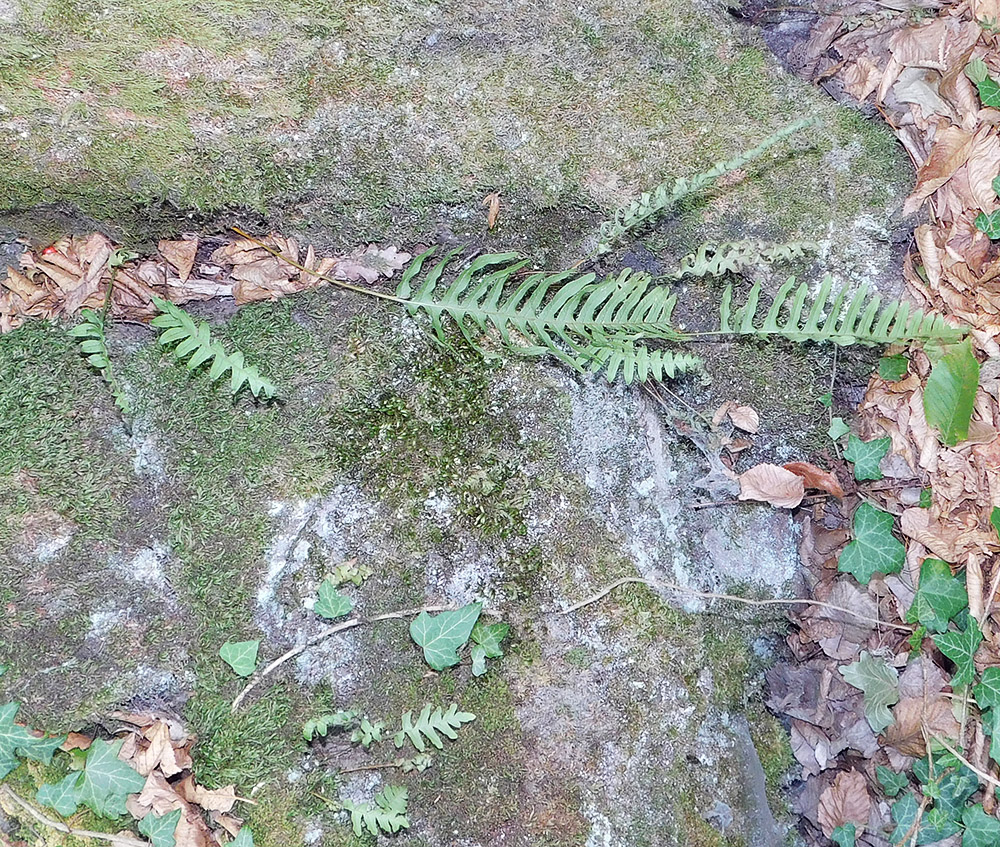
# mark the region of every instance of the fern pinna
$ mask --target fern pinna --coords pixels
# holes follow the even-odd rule
[[[203,363],[210,362],[209,379],[214,382],[230,372],[230,391],[234,396],[245,384],[255,397],[269,399],[276,395],[278,389],[254,367],[245,363],[243,355],[239,350],[229,355],[217,340],[212,339],[208,325],[203,321],[199,324],[185,311],[172,303],[154,296],[152,300],[161,313],[151,321],[152,325],[163,330],[159,337],[159,343],[166,347],[173,347],[173,355],[179,360],[187,359],[187,368],[193,370]]]
[[[685,332],[670,323],[677,298],[668,285],[655,284],[648,274],[627,269],[602,281],[592,273],[524,273],[526,262],[513,253],[486,254],[463,266],[457,249],[435,261],[433,248],[412,261],[399,283],[394,300],[406,306],[412,315],[425,314],[438,341],[450,347],[449,325],[457,329],[467,341],[480,349],[483,336],[493,331],[505,349],[524,355],[551,355],[579,371],[604,372],[610,381],[620,373],[626,383],[667,378],[701,367],[701,358],[668,345],[722,335],[776,336],[796,341],[825,341],[842,345],[960,339],[964,331],[946,324],[942,318],[894,301],[885,304],[864,285],[852,297],[842,288],[831,298],[833,283],[827,276],[813,298],[806,283],[796,286],[792,277],[781,287],[760,321],[762,287],[753,285],[744,306],[733,308],[733,286],[726,287],[721,301],[718,331]]]

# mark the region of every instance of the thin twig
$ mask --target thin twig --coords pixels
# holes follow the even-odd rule
[[[566,615],[599,601],[618,588],[630,584],[641,584],[654,588],[660,588],[686,594],[703,599],[713,599],[729,601],[757,607],[788,605],[802,605],[817,606],[850,615],[855,618],[878,626],[890,628],[911,633],[914,627],[875,619],[859,614],[853,610],[821,601],[803,598],[755,600],[727,594],[700,591],[669,582],[653,580],[639,577],[625,577],[610,584],[596,594],[557,613],[561,615]]]
[[[141,847],[151,843],[136,836],[126,836],[73,828],[62,822],[48,817],[19,796],[7,785],[0,787],[0,796],[7,798],[27,813],[38,822],[45,826],[74,837],[100,840],[128,847]]]
[[[409,617],[425,612],[439,612],[456,610],[457,606],[428,606],[396,611],[370,617],[356,617],[328,627],[306,642],[291,649],[277,658],[254,676],[231,704],[231,712],[235,713],[246,697],[262,680],[283,664],[333,635],[356,627],[360,625],[379,621]]]
[[[401,768],[401,761],[394,761],[386,763],[373,763],[355,767],[339,769],[339,773],[343,774],[375,770]]]
[[[759,505],[759,501],[753,501],[734,499],[696,503],[687,504],[689,508],[696,510],[710,508],[722,507],[755,503]],[[808,495],[803,498],[800,504],[813,503],[829,498],[834,495],[827,493]]]

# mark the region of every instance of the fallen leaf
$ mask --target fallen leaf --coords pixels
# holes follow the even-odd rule
[[[65,740],[59,749],[68,752],[72,750],[88,750],[93,741],[92,737],[76,732],[69,732]]]
[[[207,789],[196,784],[195,780],[193,775],[188,775],[175,785],[175,789],[184,799],[209,811],[230,812],[236,801],[235,786],[231,785],[220,789]]]
[[[885,743],[906,756],[921,757],[926,753],[926,736],[924,730],[948,739],[953,739],[957,737],[960,727],[952,712],[950,702],[943,697],[938,696],[932,699],[916,698],[901,699],[893,711],[894,721],[884,735]]]
[[[402,269],[411,258],[411,254],[403,252],[392,246],[382,249],[371,243],[367,248],[359,247],[348,256],[338,260],[333,270],[334,278],[350,281],[364,281],[369,284],[376,282],[380,276],[391,278],[395,272]]]
[[[481,205],[488,208],[487,219],[488,229],[493,230],[498,220],[500,209],[500,197],[498,192],[491,192],[483,198]]]
[[[816,489],[828,492],[839,499],[843,499],[844,492],[838,480],[832,473],[807,462],[790,462],[783,465],[785,469],[801,477],[806,488]]]
[[[186,239],[177,241],[161,240],[158,244],[159,252],[176,270],[182,282],[186,282],[190,276],[193,268],[198,248],[198,239]]]
[[[736,405],[729,408],[728,415],[734,426],[742,430],[751,434],[755,434],[759,431],[760,422],[759,415],[755,409],[751,406]]]
[[[834,829],[845,824],[852,823],[856,825],[859,835],[868,822],[872,804],[864,776],[853,768],[851,771],[843,771],[838,774],[834,781],[820,796],[818,811],[818,819],[822,830],[827,837],[831,836]]]
[[[751,468],[739,476],[740,490],[738,500],[755,500],[769,503],[774,506],[782,508],[794,508],[800,504],[806,490],[802,477],[780,466],[764,463]]]
[[[904,204],[903,210],[906,215],[912,214],[921,206],[924,200],[930,196],[953,177],[956,171],[966,163],[972,150],[975,135],[950,125],[937,133],[930,155],[918,171],[917,181],[913,191]]]

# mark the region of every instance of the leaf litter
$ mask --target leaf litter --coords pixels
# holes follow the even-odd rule
[[[841,498],[825,498],[805,508],[802,554],[813,599],[856,611],[857,619],[817,605],[790,614],[795,626],[787,638],[791,659],[769,670],[769,708],[789,720],[793,753],[802,767],[802,781],[792,790],[808,845],[1000,845],[996,788],[1000,783],[1000,614],[995,606],[1000,580],[1000,521],[990,522],[1000,504],[1000,89],[1000,2],[969,0],[951,4],[882,4],[882,10],[860,0],[839,5],[835,14],[821,17],[791,58],[800,73],[881,114],[912,160],[917,176],[903,213],[920,216],[902,273],[913,302],[972,328],[968,342],[947,349],[889,350],[869,384],[851,431],[838,425],[830,437],[850,436],[845,456],[855,468]],[[779,496],[757,498],[781,505]],[[835,480],[848,475],[834,465]],[[909,623],[911,636],[895,627]]]

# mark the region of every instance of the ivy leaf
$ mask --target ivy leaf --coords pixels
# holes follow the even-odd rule
[[[849,665],[840,666],[839,670],[846,681],[853,686],[862,690],[864,694],[864,711],[871,728],[876,734],[880,733],[893,723],[894,718],[888,707],[899,701],[898,682],[898,671],[884,661],[876,658],[866,651],[862,651],[859,661]]]
[[[942,634],[933,636],[933,640],[942,653],[956,665],[957,671],[951,682],[952,687],[972,683],[975,671],[973,657],[982,640],[982,634],[975,619],[970,614],[965,631],[952,631]]]
[[[1000,667],[988,667],[983,672],[980,683],[974,685],[974,694],[978,705],[983,709],[1000,706]]]
[[[837,566],[840,571],[852,574],[860,583],[867,584],[875,573],[889,574],[899,572],[905,560],[905,547],[892,535],[893,519],[891,514],[876,509],[867,503],[862,503],[855,512],[853,524],[854,539],[842,552]]]
[[[179,808],[160,817],[152,812],[143,817],[138,826],[139,832],[148,837],[154,847],[175,847],[176,843],[175,832],[183,810]]]
[[[227,642],[220,648],[220,656],[232,669],[238,675],[242,677],[250,676],[256,670],[258,650],[260,644],[259,640],[240,642]]]
[[[991,738],[991,743],[989,753],[994,762],[1000,763],[1000,710],[992,708],[981,712],[981,719],[984,727],[987,733]]]
[[[125,802],[128,794],[140,792],[145,784],[145,778],[118,757],[123,741],[107,742],[97,738],[88,750],[86,763],[79,789],[79,800],[99,815],[110,818],[121,817],[127,813]]]
[[[229,847],[254,847],[254,842],[251,830],[244,825],[239,831],[235,839],[230,843]]]
[[[952,819],[948,812],[935,806],[924,814],[917,841],[918,844],[928,844],[941,841],[959,832],[960,828],[958,822]]]
[[[994,507],[991,513],[990,520],[991,524],[1000,537],[1000,507]]]
[[[947,818],[956,822],[960,819],[968,799],[979,789],[979,783],[977,775],[966,766],[960,764],[959,768],[951,769],[938,780],[927,785],[924,790],[926,795],[934,801],[934,808],[939,810]]]
[[[962,819],[965,829],[962,840],[962,847],[997,847],[1000,843],[1000,821],[993,817],[986,814],[981,803],[965,809],[962,815]]]
[[[955,345],[935,362],[925,388],[923,398],[924,411],[928,425],[938,429],[943,443],[951,447],[967,438],[979,380],[980,366],[973,353],[970,340],[966,340],[960,344]]]
[[[430,667],[439,671],[459,663],[457,650],[469,640],[472,630],[479,617],[482,607],[482,603],[472,603],[457,610],[441,612],[433,617],[424,611],[411,623],[410,634],[415,643],[423,648],[424,658]]]
[[[885,766],[878,765],[876,768],[876,776],[883,789],[887,797],[895,797],[909,785],[909,779],[905,773],[898,773]]]
[[[856,843],[856,827],[854,823],[846,823],[835,828],[831,834],[831,840],[840,847],[855,847]]]
[[[504,654],[500,644],[509,632],[509,625],[505,623],[485,624],[480,620],[475,625],[470,636],[472,643],[471,648],[472,668],[474,676],[480,676],[486,673],[486,658],[500,658]]]
[[[1000,209],[991,213],[980,212],[974,221],[975,228],[986,234],[990,240],[995,240],[1000,239]],[[995,88],[997,84],[990,80],[990,81]]]
[[[828,431],[828,435],[832,440],[836,441],[846,435],[850,432],[850,428],[847,426],[842,417],[832,417]]]
[[[57,784],[45,784],[39,787],[35,798],[39,804],[50,807],[64,817],[68,817],[76,813],[80,800],[80,786],[83,776],[81,772],[72,772]]]
[[[854,474],[856,480],[879,480],[883,478],[879,463],[888,451],[891,444],[891,438],[887,437],[866,442],[851,434],[848,440],[848,445],[844,452],[844,457],[854,463]]]
[[[355,605],[352,599],[340,593],[331,579],[327,578],[320,586],[318,594],[318,599],[314,607],[314,611],[321,616],[328,619],[334,619],[349,614]]]
[[[891,805],[891,816],[897,825],[890,839],[893,844],[905,844],[912,835],[911,831],[916,821],[919,807],[915,794],[911,791]],[[919,829],[922,833],[923,826]]]
[[[908,622],[915,623],[919,622],[933,632],[946,632],[949,620],[968,606],[968,596],[963,580],[953,575],[950,566],[940,559],[927,558],[922,562],[918,587],[906,618]]]
[[[0,707],[0,780],[18,766],[18,755],[48,764],[51,760],[53,753],[65,740],[65,736],[53,737],[37,737],[26,727],[13,723],[19,708],[19,703],[10,703]]]
[[[894,355],[880,358],[878,365],[878,371],[880,378],[890,382],[895,382],[901,380],[906,376],[908,369],[908,361],[904,355]]]

